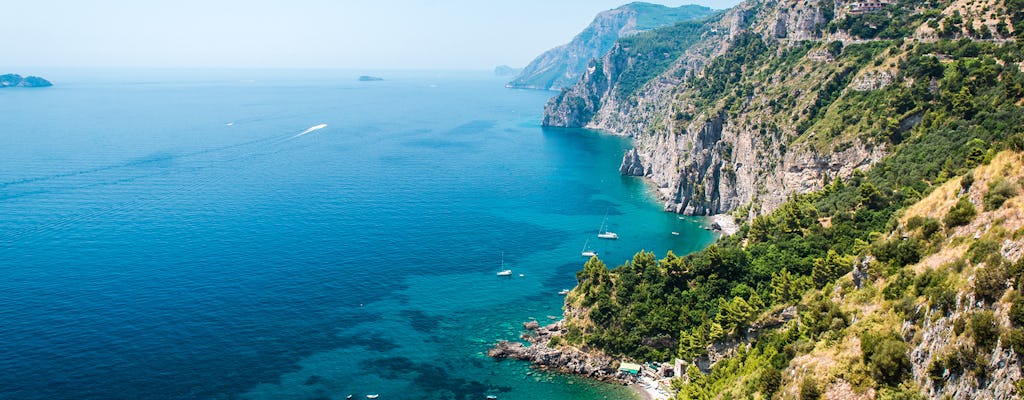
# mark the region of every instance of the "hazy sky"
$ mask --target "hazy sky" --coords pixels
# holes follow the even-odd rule
[[[489,69],[501,64],[523,66],[544,50],[566,42],[588,24],[596,13],[625,4],[628,0],[465,0],[443,1],[413,0],[219,0],[100,0],[92,1],[28,0],[4,2],[0,35],[5,43],[0,53],[0,66],[33,67],[257,67],[433,69]],[[735,4],[739,0],[654,1],[665,5],[699,4],[722,10]]]

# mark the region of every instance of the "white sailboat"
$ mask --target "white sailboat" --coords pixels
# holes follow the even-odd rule
[[[601,226],[599,229],[597,237],[601,239],[607,239],[614,240],[618,239],[618,235],[616,233],[605,230],[605,225],[607,221],[607,211]]]
[[[503,255],[503,251],[501,257],[501,268],[498,273],[497,271],[497,276],[510,276],[513,274],[512,273],[511,269],[504,269]]]
[[[583,257],[590,258],[598,255],[598,253],[597,252],[592,250],[588,250],[589,240],[590,239],[588,239],[583,248],[581,254]]]

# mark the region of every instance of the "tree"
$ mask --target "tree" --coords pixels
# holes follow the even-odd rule
[[[833,281],[847,272],[849,263],[845,262],[834,249],[829,249],[826,254],[826,258],[819,258],[814,261],[814,268],[812,272],[812,278],[816,286],[820,288]]]
[[[859,192],[861,205],[873,210],[877,210],[883,208],[886,204],[886,198],[872,183],[865,183],[860,186]]]
[[[796,294],[793,285],[793,276],[787,269],[783,268],[782,270],[772,274],[772,279],[770,285],[772,289],[771,296],[774,303],[783,303],[788,302],[794,299]]]
[[[752,318],[755,310],[742,298],[737,296],[730,301],[719,298],[720,308],[716,320],[726,334],[731,335],[737,334],[740,329],[744,327]]]

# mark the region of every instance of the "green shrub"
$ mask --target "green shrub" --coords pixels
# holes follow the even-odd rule
[[[997,325],[992,311],[982,311],[974,313],[971,317],[969,325],[978,349],[986,353],[991,351],[994,347],[999,337],[999,329]]]
[[[985,238],[972,243],[967,252],[968,259],[973,263],[980,263],[986,260],[990,255],[997,253],[1001,249],[1001,245],[998,241],[989,238]]]
[[[899,385],[911,370],[911,364],[907,353],[909,349],[906,343],[894,334],[880,334],[869,332],[861,336],[862,357],[865,363],[870,367],[873,377],[877,382],[893,386]]]
[[[780,370],[773,367],[765,367],[758,376],[756,382],[757,390],[766,398],[771,398],[773,394],[777,392],[781,386],[781,382],[782,376]]]
[[[927,217],[919,216],[915,216],[907,219],[906,227],[909,231],[917,228],[923,225]]]
[[[951,228],[968,224],[977,213],[976,209],[966,196],[962,196],[954,206],[950,210],[944,218],[944,222],[947,228]]]
[[[940,222],[936,219],[932,218],[928,218],[922,225],[922,237],[927,240],[931,239],[935,233],[939,232],[941,228]]]
[[[1013,296],[1012,303],[1009,312],[1009,318],[1012,325],[1016,327],[1024,327],[1024,296],[1018,295]]]
[[[890,283],[882,290],[883,296],[886,300],[896,300],[902,298],[904,293],[914,282],[911,272],[905,269],[901,269],[898,275],[894,279],[890,279]]]
[[[821,393],[816,380],[812,377],[807,377],[803,379],[800,385],[800,393],[799,400],[817,400],[821,398]]]
[[[974,178],[973,171],[970,171],[964,175],[961,180],[960,184],[962,192],[966,192],[970,189],[974,182]]]
[[[945,372],[946,368],[944,361],[940,358],[935,358],[929,365],[927,371],[929,378],[933,381],[937,382],[941,381],[944,377]]]
[[[1009,340],[1010,346],[1016,353],[1020,355],[1024,355],[1024,329],[1020,328],[1014,328],[1010,330],[1009,336]]]
[[[995,264],[977,270],[975,278],[975,293],[978,298],[991,304],[999,300],[1003,295],[1006,289],[1006,283],[1007,279],[1005,271],[1001,263],[993,263]]]
[[[956,307],[956,292],[951,288],[946,285],[939,285],[941,286],[932,287],[925,290],[924,295],[928,297],[931,307],[940,311],[944,314],[950,313]]]
[[[905,384],[895,388],[884,388],[880,389],[876,398],[878,400],[923,400],[927,398],[923,395],[922,395],[920,390],[912,385]]]
[[[988,183],[988,190],[983,197],[983,202],[986,210],[990,211],[995,210],[1002,206],[1008,199],[1017,195],[1018,191],[1016,184],[1001,177],[997,177]]]

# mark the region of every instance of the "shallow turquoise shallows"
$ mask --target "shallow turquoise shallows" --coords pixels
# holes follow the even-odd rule
[[[621,264],[640,249],[681,254],[706,246],[713,238],[696,221],[661,212],[643,181],[619,176],[617,168],[629,141],[591,131],[542,129],[538,123],[549,92],[508,90],[499,79],[480,73],[370,71],[384,82],[358,82],[363,71],[49,71],[54,88],[0,90],[0,394],[1,399],[229,399],[340,399],[380,393],[380,399],[483,399],[619,399],[634,396],[623,387],[533,371],[525,363],[487,359],[485,350],[498,339],[517,339],[524,320],[550,321],[561,314],[561,289],[573,287],[585,244],[611,265]],[[621,237],[616,242],[595,237],[601,224]],[[512,269],[511,277],[496,276],[500,269]]]

